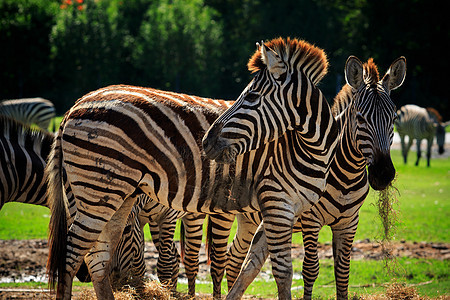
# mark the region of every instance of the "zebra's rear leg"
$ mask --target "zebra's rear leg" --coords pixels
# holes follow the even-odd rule
[[[211,245],[211,250],[210,254],[211,258],[211,266],[210,271],[213,283],[213,299],[221,299],[221,284],[227,263],[227,249],[230,232],[232,226],[236,215],[224,214],[219,215],[210,215],[208,226],[211,226],[210,231],[208,233],[209,245]]]
[[[419,164],[419,161],[421,157],[421,141],[420,139],[416,139],[417,156],[417,159],[415,165],[416,166],[420,165]]]
[[[110,278],[110,263],[118,243],[123,234],[127,219],[137,198],[137,195],[133,195],[126,198],[120,208],[115,212],[111,218],[106,224],[97,239],[97,241],[86,256],[85,258],[96,294],[98,299],[114,299]]]

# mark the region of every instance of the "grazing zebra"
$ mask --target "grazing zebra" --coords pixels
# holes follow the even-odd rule
[[[131,86],[110,86],[90,93],[81,98],[65,116],[57,135],[47,168],[52,215],[50,223],[50,248],[47,268],[51,287],[58,281],[57,298],[70,299],[72,280],[85,255],[95,257],[88,265],[97,296],[102,299],[114,299],[107,271],[110,254],[124,228],[126,219],[141,189],[156,201],[174,209],[197,213],[236,213],[261,210],[267,227],[267,241],[273,257],[273,273],[278,285],[279,295],[281,299],[289,299],[292,271],[290,252],[290,240],[292,228],[297,216],[317,201],[325,189],[325,181],[336,146],[337,126],[326,100],[316,85],[325,74],[328,64],[323,51],[303,41],[279,38],[259,46],[249,64],[249,69],[255,73],[254,78],[231,108],[218,118],[230,104],[226,102]],[[63,187],[60,175],[64,167],[76,201],[78,213],[68,232],[65,218],[66,204],[63,200]],[[201,136],[217,118],[202,141],[210,161],[202,157]],[[225,140],[237,136],[242,138],[238,145]]]
[[[47,131],[51,120],[55,115],[55,109],[53,104],[51,101],[41,98],[24,98],[26,99],[4,100],[0,102],[0,115],[4,115],[17,120],[25,124],[30,125],[34,124]]]
[[[158,252],[157,273],[160,282],[174,291],[176,290],[179,271],[180,256],[173,239],[177,220],[181,218],[184,225],[184,235],[187,240],[184,244],[182,251],[182,256],[185,267],[188,280],[189,296],[195,296],[195,281],[198,273],[199,259],[199,254],[203,231],[203,222],[205,218],[205,214],[188,213],[175,210],[162,205],[152,200],[146,194],[141,194],[133,208],[128,220],[121,239],[114,254],[112,262],[112,275],[120,282],[130,274],[135,278],[142,279],[145,273],[144,250],[144,237],[143,228],[148,222],[153,242]]]
[[[445,127],[449,125],[450,121],[443,123],[440,115],[434,108],[423,108],[416,105],[404,105],[398,111],[398,118],[395,122],[401,141],[402,154],[404,159],[404,163],[407,164],[407,155],[414,139],[416,139],[417,153],[417,159],[415,165],[417,166],[421,157],[421,151],[420,146],[422,138],[427,140],[427,166],[430,167],[431,149],[434,137],[436,136],[437,143],[439,148],[438,151],[440,155],[444,152],[445,138]],[[408,144],[405,143],[405,135],[409,136]]]
[[[398,88],[403,83],[406,72],[406,60],[402,57],[393,62],[385,76],[380,80],[378,70],[372,59],[363,65],[356,57],[351,56],[347,62],[345,70],[347,83],[335,98],[332,109],[339,127],[339,141],[334,159],[330,168],[330,173],[327,179],[327,189],[318,202],[311,209],[304,213],[294,227],[294,232],[302,231],[305,250],[303,269],[303,277],[305,285],[304,299],[311,299],[313,285],[318,275],[319,265],[317,249],[319,232],[324,225],[330,226],[333,234],[333,249],[337,295],[337,299],[347,299],[351,248],[359,219],[359,210],[369,191],[369,183],[375,190],[382,190],[391,182],[395,175],[395,170],[390,157],[390,147],[393,137],[393,126],[396,115],[395,106],[389,95],[391,90]],[[245,257],[254,232],[261,221],[261,214],[253,213],[238,215],[238,230],[230,249],[227,270],[228,287],[231,288],[235,281]],[[263,264],[267,257],[267,251],[259,260],[251,259]],[[222,228],[232,226],[222,223]]]
[[[0,210],[6,202],[19,202],[47,206],[46,195],[46,188],[44,176],[45,161],[50,152],[54,136],[50,133],[39,130],[35,130],[15,120],[5,116],[0,116]]]

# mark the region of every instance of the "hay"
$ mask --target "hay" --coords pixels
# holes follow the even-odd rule
[[[166,300],[177,299],[171,296],[171,292],[165,287],[156,281],[148,281],[144,282],[142,286],[138,288],[134,288],[129,286],[124,287],[119,291],[114,292],[114,296],[116,300],[139,300],[143,299],[150,300]],[[95,293],[94,289],[83,289],[78,297],[73,297],[77,300],[93,300],[97,299]]]
[[[395,236],[398,222],[398,210],[397,210],[399,191],[394,185],[397,175],[384,190],[378,192],[378,198],[376,205],[382,225],[382,235],[380,243],[382,251],[384,266],[389,273],[393,274],[398,268],[398,264],[393,255],[393,250],[391,243]]]

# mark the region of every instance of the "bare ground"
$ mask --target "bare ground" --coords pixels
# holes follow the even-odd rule
[[[45,266],[48,253],[47,240],[0,240],[0,278],[0,282],[45,281]],[[417,243],[404,242],[400,242],[391,245],[393,250],[392,254],[397,257],[405,256],[415,258],[423,258],[440,259],[445,260],[450,259],[450,244],[421,242]],[[382,259],[383,256],[381,247],[378,243],[367,240],[355,242],[352,251],[352,260],[370,259]],[[29,290],[25,289],[0,289],[0,299],[49,299],[49,294],[44,291]],[[154,247],[151,242],[147,242],[146,247],[145,258],[149,275],[151,276],[156,273],[156,265],[157,255]],[[202,248],[200,255],[200,267],[199,278],[205,278],[209,271],[209,267],[206,263],[206,256]],[[319,258],[332,258],[332,250],[330,244],[321,244],[319,247]],[[293,245],[293,256],[297,259],[302,259],[304,254],[302,245]],[[184,269],[181,267],[180,281],[184,276]]]

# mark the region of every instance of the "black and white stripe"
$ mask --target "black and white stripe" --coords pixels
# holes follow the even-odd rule
[[[6,202],[19,202],[47,206],[46,189],[44,174],[44,169],[46,165],[46,160],[50,152],[54,136],[47,132],[32,129],[27,126],[8,117],[0,116],[0,209]]]
[[[375,64],[370,60],[364,65],[355,58],[351,56],[346,66],[348,83],[336,97],[332,109],[340,128],[339,142],[327,181],[327,189],[316,205],[303,214],[294,228],[294,232],[302,231],[305,250],[305,256],[303,266],[303,276],[305,284],[304,299],[311,299],[313,285],[318,275],[319,267],[317,248],[319,231],[325,225],[331,226],[333,236],[333,249],[337,295],[337,299],[347,299],[351,247],[359,219],[359,210],[369,191],[369,184],[376,189],[384,189],[394,177],[395,171],[389,156],[389,148],[392,142],[395,113],[395,106],[389,95],[389,91],[400,86],[405,76],[406,66],[404,58],[397,59],[391,66],[386,76],[380,81]],[[252,236],[261,220],[260,214],[247,214],[238,216],[238,230],[230,250],[230,259],[227,268],[228,287],[232,286],[246,255]],[[251,259],[264,264],[267,254]],[[369,165],[369,177],[366,169]]]
[[[55,109],[53,104],[51,101],[41,98],[23,98],[25,99],[4,100],[0,102],[0,114],[14,119],[28,125],[36,124],[36,125],[45,130],[48,130],[51,120],[55,115]]]

